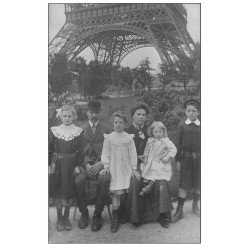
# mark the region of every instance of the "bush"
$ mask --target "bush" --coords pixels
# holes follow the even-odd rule
[[[141,91],[137,100],[145,102],[150,108],[151,112],[148,118],[149,125],[154,121],[160,121],[166,126],[170,140],[176,141],[176,134],[180,120],[184,118],[185,114],[183,110],[181,110],[182,100],[180,93],[176,90],[169,90],[164,90]]]

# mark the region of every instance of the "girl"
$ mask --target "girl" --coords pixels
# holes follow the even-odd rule
[[[164,180],[169,181],[172,175],[171,158],[175,157],[177,150],[173,143],[167,138],[167,133],[166,128],[163,123],[159,122],[155,122],[148,128],[148,133],[150,137],[147,142],[143,157],[144,159],[144,163],[141,163],[141,174],[144,180],[143,181],[144,187],[139,194],[143,196],[151,191],[155,180]]]
[[[170,196],[168,190],[168,184],[171,178],[172,174],[171,162],[171,158],[175,157],[177,150],[173,143],[167,138],[167,134],[166,127],[160,122],[154,122],[148,129],[148,133],[150,137],[147,142],[146,147],[144,151],[143,159],[144,163],[141,163],[141,173],[143,180],[143,184],[144,188],[142,190],[139,194],[142,196],[149,193],[154,188],[153,196],[147,197],[152,200],[152,204],[157,204],[159,205],[154,205],[154,209],[157,210],[158,215],[157,219],[161,226],[165,228],[169,228],[169,223],[171,219],[171,211],[173,208]]]
[[[124,132],[125,125],[127,121],[126,117],[121,111],[117,111],[112,116],[115,131],[108,135],[104,134],[104,141],[102,153],[101,160],[104,166],[104,169],[100,171],[100,174],[106,174],[110,172],[111,176],[110,191],[112,194],[112,209],[113,219],[111,228],[111,232],[117,232],[119,228],[118,213],[118,209],[120,205],[120,195],[128,191],[131,175],[137,176],[139,174],[136,172],[137,164],[137,155],[135,145],[133,139],[134,135]]]
[[[69,105],[64,105],[58,114],[62,121],[61,126],[51,127],[51,133],[49,143],[49,164],[50,168],[49,170],[50,196],[56,197],[57,219],[57,230],[60,231],[64,229],[68,231],[72,229],[69,219],[69,213],[74,195],[74,175],[79,174],[79,167],[83,162],[84,158],[83,141],[83,136],[82,129],[74,125],[73,123],[77,118],[75,108]],[[62,207],[65,206],[64,213],[64,217],[62,214]]]
[[[200,107],[200,103],[194,99],[189,99],[184,105],[187,118],[185,123],[181,124],[179,129],[178,138],[178,152],[176,156],[177,166],[178,171],[180,171],[180,183],[178,197],[178,206],[175,214],[172,221],[174,223],[183,218],[183,207],[185,200],[187,196],[187,191],[194,190],[194,197],[193,201],[192,210],[195,214],[199,215],[198,201],[200,197],[200,122],[198,118]]]

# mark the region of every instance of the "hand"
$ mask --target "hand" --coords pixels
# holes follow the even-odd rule
[[[178,171],[181,171],[181,166],[180,162],[177,162],[176,167]]]
[[[55,163],[51,163],[50,167],[49,168],[49,172],[50,174],[54,174],[55,173],[55,169],[56,167]]]
[[[105,168],[103,169],[98,173],[101,175],[105,175],[109,173],[110,171],[110,169],[109,168]]]
[[[132,172],[132,176],[133,176],[138,180],[140,180],[141,177],[140,174],[137,172],[138,171],[133,169]]]
[[[168,156],[166,156],[162,158],[161,161],[166,164],[167,163],[170,161],[170,157]]]
[[[103,166],[101,162],[99,162],[95,164],[89,169],[89,173],[92,175],[95,175],[99,173],[103,168]]]
[[[145,163],[146,161],[146,155],[139,155],[138,158],[141,162]]]
[[[74,176],[80,173],[80,168],[77,166],[76,166],[73,172],[73,174]]]

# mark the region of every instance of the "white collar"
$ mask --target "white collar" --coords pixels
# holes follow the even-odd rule
[[[141,127],[137,126],[133,121],[133,126],[138,130],[143,128],[144,127],[144,123]]]
[[[81,128],[74,125],[74,124],[67,126],[66,126],[62,124],[60,126],[52,127],[51,126],[51,130],[55,137],[65,140],[65,141],[69,141],[80,135],[80,134],[82,131],[82,129]]]
[[[200,122],[199,119],[194,120],[196,121],[190,121],[192,120],[188,119],[184,122],[188,125],[192,123],[197,124],[195,125],[200,126]]]
[[[96,123],[93,123],[89,121],[90,128],[91,126],[92,128],[93,124],[95,124],[95,128],[97,126],[98,122],[98,120]]]

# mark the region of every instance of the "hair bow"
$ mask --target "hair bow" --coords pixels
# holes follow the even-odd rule
[[[63,109],[56,109],[56,113],[57,112],[56,116],[57,118],[60,114],[62,110]]]

